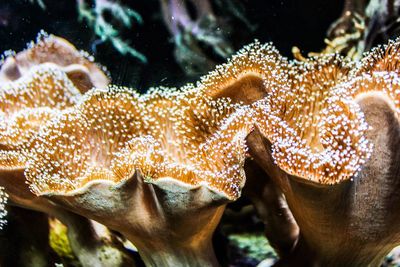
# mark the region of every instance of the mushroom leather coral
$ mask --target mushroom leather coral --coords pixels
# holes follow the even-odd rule
[[[257,164],[250,159],[246,172],[250,183],[262,176],[265,180],[257,193],[247,191],[268,226],[274,230],[277,223],[284,228],[267,235],[283,257],[279,264],[285,265],[354,266],[377,265],[392,247],[398,244],[396,214],[396,193],[397,163],[398,109],[398,40],[384,47],[375,49],[358,64],[347,62],[337,55],[328,55],[307,59],[303,62],[293,62],[287,67],[272,88],[263,83],[258,84],[259,90],[265,92],[266,98],[253,104],[258,129],[247,137],[250,153]],[[257,96],[249,100],[244,93],[222,83],[220,88],[214,81],[214,88],[238,102],[243,101],[250,104],[259,98]],[[275,209],[278,214],[285,214],[280,219],[273,215]],[[246,90],[250,96],[254,89],[249,86]],[[260,75],[261,79],[271,79],[270,75]],[[256,170],[260,165],[266,173]],[[233,76],[240,78],[240,71]],[[281,199],[280,190],[286,196]],[[211,93],[216,97],[223,94]],[[291,211],[287,210],[286,199]],[[393,201],[385,201],[392,196]],[[261,133],[266,139],[260,138]],[[221,71],[216,76],[225,72]]]
[[[201,78],[197,87],[214,100],[223,97],[230,97],[234,103],[251,104],[268,96],[274,88],[281,88],[285,86],[289,86],[290,78],[289,72],[292,67],[287,60],[280,55],[276,48],[269,44],[261,44],[257,41],[244,47],[225,64],[217,66],[215,70]],[[246,161],[246,173],[247,181],[244,190],[245,196],[250,198],[256,208],[259,215],[266,226],[266,235],[270,243],[282,257],[291,251],[298,237],[299,230],[287,205],[282,191],[270,180],[269,176],[281,171],[274,163],[268,147],[268,142],[256,128],[246,139],[251,154],[255,161],[248,157]],[[262,171],[258,171],[260,164],[264,169],[268,169],[268,175]]]
[[[270,45],[261,45],[257,42],[244,48],[226,64],[220,66],[208,75],[202,78],[198,86],[204,90],[206,94],[215,99],[221,96],[229,96],[234,102],[252,104],[258,128],[246,138],[250,151],[257,164],[248,160],[253,169],[257,169],[257,165],[261,165],[266,173],[260,178],[261,173],[247,169],[250,184],[259,183],[257,193],[246,190],[269,229],[267,236],[281,255],[290,253],[298,237],[298,228],[288,208],[282,193],[276,182],[268,182],[269,177],[283,175],[281,169],[298,177],[319,183],[334,184],[351,178],[368,156],[371,149],[363,136],[366,126],[356,104],[341,98],[340,93],[330,90],[334,85],[347,80],[353,65],[337,55],[329,55],[311,59],[304,62],[288,62]],[[267,137],[264,141],[261,135]],[[358,134],[351,135],[352,131]]]
[[[267,159],[272,156],[276,164],[287,174],[274,170],[274,165],[270,166],[262,161],[260,164],[274,182],[283,192],[300,230],[299,239],[281,261],[281,265],[289,259],[293,261],[288,266],[292,265],[297,259],[299,266],[303,262],[302,254],[307,259],[312,258],[303,246],[304,225],[298,222],[299,216],[308,217],[308,213],[301,213],[301,209],[304,205],[301,200],[297,199],[295,189],[290,186],[292,181],[298,183],[312,186],[317,184],[321,187],[333,188],[335,184],[340,184],[351,179],[368,157],[370,149],[364,136],[367,127],[363,121],[363,117],[356,104],[341,95],[339,91],[332,90],[333,86],[348,79],[349,66],[343,65],[342,60],[336,56],[325,56],[298,63],[291,68],[291,87],[276,88],[264,101],[268,102],[260,106],[256,102],[254,106],[259,114],[257,125],[260,131],[267,139],[268,143],[265,152],[253,148],[254,144],[249,144],[251,152],[256,160],[264,157],[259,154],[261,151]],[[314,231],[318,231],[320,227],[315,224]],[[296,252],[303,248],[303,254]],[[328,208],[324,207],[320,212],[324,212]],[[312,263],[306,262],[305,266]],[[323,220],[322,214],[319,219]],[[288,175],[292,179],[287,179]]]
[[[349,214],[349,223],[339,218],[345,217],[340,209],[353,210],[350,203],[342,204],[355,198],[351,193],[345,194],[341,191],[354,181],[369,163],[368,159],[372,151],[368,142],[373,143],[362,111],[355,100],[354,94],[362,95],[376,87],[374,83],[355,90],[350,90],[351,86],[344,88],[356,71],[365,68],[383,68],[378,62],[391,62],[387,69],[395,72],[395,60],[397,48],[391,42],[389,51],[379,51],[363,60],[364,67],[346,61],[338,55],[328,55],[307,59],[303,62],[294,62],[273,74],[260,71],[259,80],[274,80],[274,87],[263,82],[246,87],[238,81],[247,72],[239,63],[220,67],[212,76],[210,86],[203,86],[215,100],[220,95],[228,95],[236,102],[245,102],[250,104],[266,95],[266,98],[253,104],[258,129],[249,135],[247,139],[251,154],[257,163],[249,158],[246,171],[251,188],[246,190],[269,228],[267,235],[283,257],[279,264],[303,264],[307,266],[313,264],[337,266],[337,264],[358,265],[362,266],[371,263],[379,263],[382,257],[394,244],[383,237],[384,230],[376,224],[364,224],[357,229],[348,225],[361,221],[355,219],[363,212],[356,209]],[[387,83],[385,95],[388,100],[394,100],[396,86]],[[351,249],[362,243],[361,238],[370,245],[358,254]],[[373,203],[361,199],[357,203],[360,210]],[[377,237],[367,241],[362,231],[371,233]],[[255,68],[260,70],[263,65],[262,60],[256,60]],[[363,190],[368,193],[375,187],[369,183]],[[224,69],[235,69],[230,80],[223,75],[230,77],[231,72]],[[393,59],[380,59],[378,55],[389,56]],[[373,216],[374,210],[367,209],[370,215],[365,218]],[[257,182],[257,190],[248,191],[254,189],[253,182]],[[343,243],[347,241],[348,249],[343,249]],[[288,200],[291,211],[287,210],[286,199]],[[254,89],[264,94],[253,94]],[[258,170],[260,165],[266,173]],[[383,203],[381,199],[374,198],[379,203]],[[263,176],[263,183],[258,176]],[[264,134],[265,140],[259,137]],[[295,221],[299,221],[299,229]],[[231,83],[224,83],[227,79]]]
[[[333,86],[343,80],[348,70],[336,56],[328,56],[310,60],[310,62],[303,62],[295,68],[291,87],[275,88],[266,99],[254,104],[254,108],[260,113],[257,124],[260,130],[272,144],[273,156],[278,166],[286,172],[313,182],[324,184],[334,184],[351,178],[369,156],[370,149],[364,136],[367,127],[358,106],[349,99],[345,98],[340,90],[332,90]]]
[[[15,81],[0,84],[0,110],[1,114],[0,143],[1,167],[6,169],[24,167],[25,165],[23,154],[23,149],[27,144],[41,125],[55,115],[56,111],[69,107],[76,103],[81,95],[79,91],[59,68],[52,64],[43,64],[31,69],[30,73]]]
[[[81,92],[85,92],[94,87],[105,88],[110,82],[108,78],[100,66],[93,62],[93,58],[84,52],[77,51],[75,47],[65,39],[52,35],[41,33],[38,37],[36,43],[31,42],[27,49],[14,55],[10,55],[5,59],[0,72],[0,82],[13,81],[25,75],[33,66],[40,65],[44,63],[52,63],[56,65],[66,73],[68,77]]]
[[[400,242],[399,222],[397,212],[399,205],[398,192],[398,148],[400,132],[398,107],[400,99],[399,81],[397,63],[399,43],[396,41],[383,48],[373,50],[348,77],[329,89],[332,93],[334,101],[326,100],[331,106],[341,102],[348,104],[346,109],[337,109],[339,117],[322,117],[325,121],[340,124],[352,122],[344,128],[351,136],[346,137],[338,131],[337,137],[354,140],[354,145],[335,147],[340,151],[356,155],[363,155],[358,161],[346,160],[339,154],[334,155],[340,160],[331,160],[336,166],[352,162],[356,164],[348,168],[343,176],[338,172],[329,172],[336,174],[326,182],[326,179],[314,180],[311,175],[305,175],[303,171],[289,170],[277,160],[277,164],[287,173],[273,177],[285,194],[286,199],[300,229],[299,239],[292,253],[292,258],[288,257],[280,262],[282,266],[343,266],[379,266],[384,256]],[[353,127],[356,122],[360,122],[358,130]],[[367,127],[362,126],[362,121],[366,122]],[[329,146],[336,143],[331,140]],[[349,116],[352,109],[354,115]],[[372,146],[367,145],[365,141],[369,142]],[[313,158],[307,156],[308,161]],[[336,132],[334,128],[330,132]]]
[[[12,201],[31,208],[38,208],[43,205],[44,207],[49,208],[46,200],[39,199],[32,194],[25,183],[24,171],[26,162],[24,152],[29,146],[30,141],[40,126],[52,117],[59,110],[73,105],[78,100],[80,93],[73,85],[63,72],[53,65],[41,65],[34,68],[23,77],[15,81],[0,84],[0,103],[1,117],[0,140],[0,169],[1,175],[0,184],[5,187]]]
[[[244,183],[245,136],[252,130],[253,122],[247,108],[238,109],[227,100],[212,101],[196,88],[188,87],[183,91],[154,90],[147,95],[139,96],[127,89],[113,87],[106,90],[93,90],[87,93],[80,104],[62,114],[38,134],[26,173],[32,189],[38,195],[47,197],[80,214],[87,216],[121,232],[133,242],[148,265],[193,266],[217,265],[211,245],[211,237],[227,202],[237,199]]]
[[[60,68],[51,62],[34,66],[20,78],[14,81],[0,83],[0,109],[1,115],[0,138],[0,185],[4,187],[10,199],[10,204],[17,205],[25,208],[47,213],[57,217],[69,226],[71,241],[74,245],[78,243],[83,244],[81,238],[85,237],[87,248],[94,249],[98,240],[91,235],[90,231],[83,232],[79,229],[90,228],[87,219],[76,215],[56,206],[45,198],[39,198],[31,193],[25,179],[24,172],[26,165],[26,155],[32,147],[31,141],[33,137],[44,124],[62,110],[68,108],[77,103],[81,95],[79,91]],[[91,266],[95,264],[101,264],[93,254],[84,252],[82,245],[74,250],[84,266]]]
[[[351,71],[352,76],[357,76],[361,74],[372,74],[373,72],[386,71],[391,72],[395,72],[399,75],[400,66],[399,39],[395,40],[390,40],[387,44],[378,46],[373,48],[370,52],[366,53],[364,57],[359,62],[358,66]]]
[[[285,242],[274,241],[285,257],[278,264],[290,265],[303,256],[297,265],[338,266],[361,266],[378,264],[383,256],[400,240],[397,231],[397,166],[399,84],[397,64],[397,42],[390,43],[386,51],[376,50],[357,66],[336,55],[326,55],[288,64],[270,45],[256,43],[242,50],[227,63],[203,78],[196,87],[188,86],[181,90],[155,89],[142,96],[124,88],[94,89],[88,92],[80,103],[60,113],[37,134],[28,153],[28,167],[25,173],[35,194],[47,198],[77,213],[98,221],[124,234],[137,246],[147,265],[200,266],[217,264],[211,245],[211,236],[227,202],[238,199],[244,183],[244,164],[246,157],[246,136],[252,158],[247,159],[247,172],[252,179],[263,176],[262,190],[252,195],[260,212],[266,213],[265,218],[275,230],[280,223],[284,229],[277,231]],[[270,212],[260,204],[264,200],[279,212]],[[270,232],[268,236],[277,240],[280,236]],[[277,218],[277,213],[284,214],[283,218]],[[257,129],[249,135],[255,124]]]
[[[255,42],[246,46],[241,49],[224,64],[218,65],[217,68],[201,78],[197,86],[213,99],[217,99],[223,97],[227,97],[231,98],[233,102],[237,103],[250,104],[265,97],[271,89],[281,84],[288,82],[288,77],[287,72],[289,68],[287,60],[281,56],[275,47],[271,43],[263,44],[256,40]]]

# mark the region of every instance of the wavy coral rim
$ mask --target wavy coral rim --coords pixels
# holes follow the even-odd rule
[[[131,180],[136,175],[134,175],[129,178],[125,178],[117,182],[110,180],[102,179],[104,180],[92,180],[86,183],[79,188],[63,193],[58,193],[54,191],[47,191],[38,193],[34,193],[38,196],[51,197],[58,196],[67,197],[71,197],[84,194],[97,185],[106,186],[112,187],[113,189],[117,189],[123,186]],[[232,198],[228,195],[223,192],[216,189],[208,186],[207,182],[201,182],[195,185],[188,184],[176,179],[169,177],[163,177],[152,180],[153,179],[142,179],[146,184],[157,185],[161,182],[163,183],[167,182],[171,182],[172,184],[177,185],[184,189],[191,190],[195,190],[201,188],[205,188],[210,191],[214,193],[222,198],[233,202],[237,198]]]

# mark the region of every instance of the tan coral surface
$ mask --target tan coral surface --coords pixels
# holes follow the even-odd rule
[[[43,64],[32,68],[30,72],[15,81],[2,83],[0,85],[0,118],[1,122],[0,131],[0,160],[2,168],[14,168],[24,166],[25,162],[22,151],[27,148],[29,142],[35,135],[39,127],[52,118],[59,111],[67,108],[77,103],[81,94],[64,73],[58,67],[53,64]]]
[[[185,92],[173,91],[168,93],[156,91],[144,96],[140,96],[130,90],[113,87],[107,90],[94,90],[86,94],[84,101],[72,109],[64,113],[38,135],[27,171],[27,175],[35,192],[39,194],[53,191],[60,193],[78,189],[90,180],[111,180],[115,182],[130,178],[137,170],[148,179],[157,179],[161,177],[170,177],[192,185],[204,184],[232,198],[237,198],[244,181],[243,165],[245,156],[244,138],[251,129],[252,124],[245,111],[237,111],[229,121],[224,120],[226,116],[234,111],[234,106],[226,100],[213,101],[205,98],[192,88],[188,88]]]

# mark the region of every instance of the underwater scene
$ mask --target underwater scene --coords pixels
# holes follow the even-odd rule
[[[400,266],[400,2],[376,0],[55,0],[0,0],[0,267],[130,267],[157,266],[287,267]]]

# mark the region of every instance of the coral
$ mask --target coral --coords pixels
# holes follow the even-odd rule
[[[399,51],[400,48],[399,39],[395,40],[390,40],[387,44],[378,46],[374,48],[363,57],[360,61],[356,68],[353,69],[351,75],[353,76],[357,76],[361,74],[371,74],[375,72],[382,72],[382,71],[399,73],[400,68],[399,64],[400,60]]]
[[[279,167],[289,173],[315,182],[327,184],[338,183],[352,177],[369,156],[370,149],[363,135],[367,127],[363,120],[363,116],[356,105],[342,97],[342,92],[332,90],[333,86],[346,76],[349,70],[336,56],[327,56],[300,63],[292,71],[292,85],[288,87],[276,87],[267,98],[254,106],[260,113],[257,124],[261,131],[272,144],[272,155]]]
[[[288,66],[287,60],[281,56],[275,47],[271,44],[261,44],[257,39],[255,42],[243,48],[230,58],[227,63],[219,65],[212,71],[202,77],[197,85],[197,87],[213,99],[224,97],[230,97],[234,102],[246,104],[250,104],[267,96],[273,88],[285,83],[289,80],[286,73]]]
[[[297,242],[299,236],[300,230],[287,203],[285,196],[281,188],[276,182],[276,177],[283,175],[283,171],[275,165],[271,155],[270,146],[265,140],[260,132],[255,129],[247,138],[247,143],[249,147],[249,154],[252,156],[247,159],[245,164],[246,184],[243,190],[243,195],[250,200],[258,214],[259,217],[265,226],[265,234],[270,244],[275,250],[279,257],[283,259],[290,255]]]
[[[235,109],[226,101],[212,102],[189,89],[183,93],[159,92],[155,91],[141,98],[128,90],[113,87],[106,91],[96,90],[86,94],[84,101],[73,110],[63,114],[37,138],[40,146],[53,147],[57,145],[63,146],[65,151],[59,150],[57,158],[62,161],[81,162],[78,166],[55,165],[54,160],[38,161],[35,156],[30,156],[33,160],[30,171],[35,191],[44,193],[48,190],[56,190],[60,192],[67,192],[79,188],[96,177],[102,177],[116,181],[132,176],[136,169],[140,170],[143,176],[155,179],[162,177],[173,177],[186,183],[197,185],[206,180],[216,190],[232,198],[237,198],[239,194],[235,184],[226,182],[224,177],[230,164],[218,161],[218,155],[234,152],[240,156],[241,146],[239,142],[233,147],[220,146],[228,151],[214,150],[212,145],[219,146],[232,138],[230,127],[236,128],[238,136],[242,130],[241,122],[245,133],[249,131],[246,121],[239,122],[246,114],[242,112],[237,113],[236,118],[231,118],[228,125],[224,126],[223,119]],[[39,173],[34,170],[43,170],[50,167],[55,178],[47,178],[48,172]],[[97,166],[110,166],[110,169],[102,169]],[[63,132],[69,132],[68,138],[63,136]],[[237,164],[242,161],[239,159],[231,164]],[[229,177],[234,178],[237,174],[232,173]],[[215,160],[210,159],[215,152]],[[137,154],[142,151],[150,154]],[[71,136],[80,137],[79,141]],[[178,154],[182,151],[186,152],[182,155]],[[103,143],[103,147],[97,145]],[[35,166],[34,162],[40,165]],[[47,138],[51,135],[52,139]]]
[[[196,86],[213,99],[221,97],[230,97],[234,103],[251,104],[268,96],[272,91],[289,85],[290,79],[289,73],[290,65],[287,59],[283,58],[272,44],[261,44],[257,41],[246,46],[229,59],[227,63],[217,66],[215,70],[200,79]],[[251,156],[256,159],[258,163],[256,163],[247,156],[245,167],[246,177],[246,185],[244,189],[245,196],[251,199],[266,226],[266,234],[274,248],[281,254],[290,251],[295,243],[299,232],[298,227],[286,203],[283,193],[260,168],[258,164],[261,164],[274,174],[280,171],[274,163],[272,156],[266,157],[268,153],[264,147],[265,141],[257,128],[245,139],[249,148]],[[278,209],[280,213],[274,212]]]
[[[145,262],[150,265],[195,263],[200,264],[216,264],[210,249],[210,238],[226,203],[238,198],[244,182],[243,166],[245,157],[244,138],[253,126],[247,109],[234,110],[236,106],[225,100],[213,101],[194,88],[189,87],[182,91],[154,90],[142,97],[127,89],[112,87],[107,90],[93,90],[86,94],[83,102],[61,115],[37,135],[26,173],[33,191],[40,196],[48,196],[55,201],[126,235],[137,247]],[[168,258],[158,254],[158,250],[168,253]],[[192,231],[185,230],[188,225],[192,225]],[[194,246],[181,247],[185,242]],[[153,218],[151,223],[145,218]],[[153,207],[158,207],[156,212]]]
[[[3,106],[4,128],[4,146],[13,144],[18,148],[10,148],[12,156],[20,152],[19,147],[24,147],[18,173],[0,179],[3,184],[10,178],[26,178],[37,201],[78,214],[67,222],[69,230],[85,216],[121,233],[135,245],[145,263],[150,266],[218,266],[211,244],[211,238],[227,203],[238,200],[248,177],[245,189],[268,229],[266,234],[281,258],[279,264],[293,264],[299,261],[304,265],[351,266],[377,265],[394,246],[400,243],[400,233],[397,228],[398,182],[400,87],[398,62],[399,40],[373,50],[359,62],[352,62],[337,54],[316,56],[288,62],[271,44],[262,45],[257,41],[243,48],[225,64],[219,66],[194,85],[190,84],[179,89],[154,88],[141,95],[131,89],[114,86],[90,89],[82,96],[58,65],[46,63],[32,69],[32,73],[3,86],[0,102]],[[113,255],[119,248],[102,243],[102,250],[97,251],[101,264],[109,260],[121,263],[123,255]],[[10,194],[11,200],[26,204],[33,199],[21,194]],[[56,111],[47,117],[34,116],[30,113],[44,108]],[[80,243],[80,238],[70,240],[72,249]],[[92,264],[89,254],[85,257],[87,267]],[[13,115],[27,108],[27,115]],[[84,229],[92,229],[90,224],[79,224]],[[20,134],[28,126],[27,135]]]
[[[45,63],[52,63],[61,69],[81,92],[87,91],[93,87],[104,88],[109,84],[109,79],[105,73],[105,68],[100,66],[93,62],[93,58],[87,53],[82,51],[78,51],[73,45],[64,39],[53,35],[49,35],[42,31],[38,36],[36,42],[31,42],[25,50],[18,53],[7,52],[5,61],[1,64],[0,77],[0,82],[6,82],[13,81],[23,76],[30,71],[33,66],[39,65]]]
[[[317,264],[334,266],[379,265],[385,255],[394,247],[399,244],[399,232],[391,226],[398,225],[397,217],[392,215],[397,209],[397,200],[396,196],[398,174],[396,168],[398,157],[399,132],[398,111],[399,96],[398,83],[397,52],[398,40],[386,46],[373,50],[337,83],[330,83],[336,79],[329,79],[328,88],[334,95],[332,103],[328,98],[322,102],[334,107],[336,101],[348,103],[347,109],[340,108],[341,114],[353,110],[353,115],[336,119],[330,117],[322,118],[325,122],[352,123],[342,129],[353,136],[346,137],[346,134],[335,133],[335,138],[343,138],[345,142],[333,149],[354,156],[363,151],[364,157],[347,160],[339,154],[333,154],[338,159],[329,159],[329,163],[334,163],[335,168],[327,172],[328,184],[332,181],[330,175],[336,179],[341,176],[337,171],[344,162],[356,165],[344,166],[344,179],[336,180],[337,185],[329,185],[323,180],[306,181],[308,176],[300,173],[301,168],[308,165],[309,156],[301,165],[289,170],[280,162],[277,154],[274,155],[277,163],[287,174],[270,175],[285,194],[285,198],[301,231],[296,244],[290,256],[282,261],[288,264],[298,264],[300,260],[305,265]],[[326,76],[314,76],[313,85],[323,84]],[[291,121],[303,123],[301,113],[296,112]],[[318,110],[318,101],[309,96],[314,112]],[[352,129],[357,121],[362,122],[360,131]],[[323,137],[323,126],[317,127],[319,137]],[[284,115],[290,115],[290,107],[284,107]],[[319,63],[314,73],[324,69]],[[343,144],[352,140],[357,141],[349,146]],[[306,125],[313,125],[313,120],[299,129],[307,129]],[[294,150],[294,156],[301,154],[302,150]],[[308,78],[302,74],[301,84]],[[301,95],[295,94],[296,98],[302,100]],[[304,136],[313,137],[312,133],[308,133]],[[309,111],[301,104],[302,110]],[[334,144],[332,138],[328,144]],[[373,146],[366,146],[367,141]],[[330,70],[329,75],[336,73]],[[289,158],[285,154],[284,161]],[[309,168],[313,171],[318,168]]]
[[[78,103],[82,95],[59,65],[65,65],[69,68],[72,64],[68,64],[74,61],[86,65],[88,69],[93,68],[92,76],[98,75],[106,77],[94,64],[84,59],[70,44],[55,37],[51,37],[47,41],[37,44],[26,51],[6,59],[4,67],[14,66],[18,71],[19,78],[13,80],[0,83],[0,106],[1,116],[0,139],[0,153],[1,157],[0,172],[0,185],[4,187],[10,199],[11,204],[49,214],[58,218],[69,226],[69,240],[75,244],[75,253],[84,266],[92,266],[96,263],[96,249],[101,249],[101,240],[91,232],[91,227],[86,218],[80,217],[67,211],[44,198],[38,198],[30,192],[26,183],[24,172],[26,165],[25,157],[32,147],[32,138],[39,130],[45,124],[59,112]],[[64,60],[61,56],[68,56]],[[89,257],[89,262],[84,261]],[[48,55],[49,50],[53,53]],[[85,243],[80,242],[84,239]]]
[[[76,103],[80,97],[80,93],[74,86],[64,73],[55,66],[49,63],[32,68],[30,73],[13,82],[0,84],[0,104],[2,125],[0,131],[0,141],[2,145],[1,156],[1,163],[3,168],[17,168],[25,165],[23,154],[23,149],[29,147],[28,143],[40,126],[55,115],[56,111],[69,107]]]

